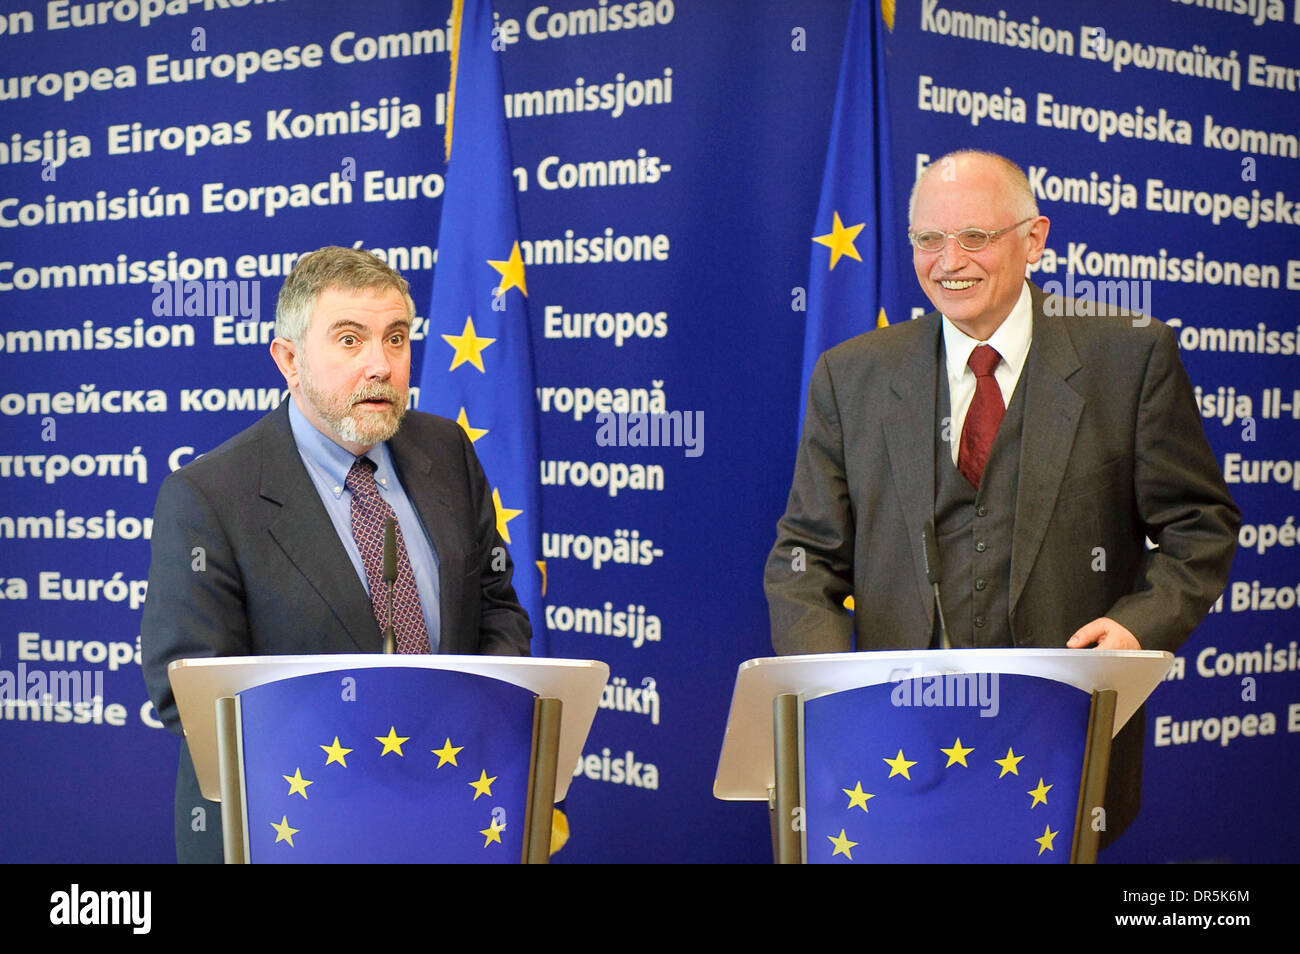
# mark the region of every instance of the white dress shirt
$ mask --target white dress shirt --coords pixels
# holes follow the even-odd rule
[[[957,464],[960,439],[965,420],[976,390],[976,376],[967,364],[974,347],[986,344],[998,351],[1002,358],[993,373],[1002,395],[1004,408],[1008,406],[1024,367],[1031,343],[1033,324],[1032,301],[1028,285],[1024,283],[1018,302],[987,342],[980,342],[961,331],[947,316],[943,316],[942,328],[950,397],[950,448],[953,465]]]

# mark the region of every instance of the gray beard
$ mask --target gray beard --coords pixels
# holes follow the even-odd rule
[[[384,382],[377,382],[360,387],[345,399],[340,399],[319,390],[306,362],[300,364],[300,375],[304,395],[315,410],[343,441],[356,444],[373,445],[389,440],[397,433],[406,410],[406,399],[393,386]],[[353,408],[357,401],[383,397],[394,402],[394,408],[382,415],[369,415],[363,420],[353,416]]]

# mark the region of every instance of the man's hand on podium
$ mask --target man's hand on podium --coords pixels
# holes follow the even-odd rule
[[[1094,645],[1098,649],[1117,650],[1138,650],[1142,648],[1133,633],[1113,619],[1102,617],[1085,624],[1072,635],[1066,645],[1071,648],[1082,648]]]

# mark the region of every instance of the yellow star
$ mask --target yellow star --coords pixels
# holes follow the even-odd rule
[[[322,750],[328,755],[326,765],[336,762],[346,768],[345,756],[354,750],[350,748],[345,748],[341,746],[338,738],[336,735],[331,746],[321,745]]]
[[[887,318],[886,313],[882,306],[879,310],[875,328],[882,328],[890,326]]]
[[[1037,788],[1028,792],[1032,797],[1031,809],[1040,803],[1047,804],[1046,796],[1052,785],[1044,785],[1043,779],[1040,777]]]
[[[890,778],[900,774],[906,779],[910,780],[909,768],[918,763],[914,761],[909,761],[905,759],[900,747],[897,755],[894,759],[884,758],[883,760],[891,767],[891,771],[888,777]]]
[[[1005,758],[993,760],[1003,768],[998,778],[1003,777],[1009,772],[1018,776],[1018,764],[1025,756],[1014,756],[1012,749],[1009,746],[1007,755]]]
[[[476,792],[472,800],[476,800],[481,795],[486,794],[491,796],[491,784],[496,781],[497,776],[487,777],[485,770],[481,770],[480,778],[476,781],[468,783]]]
[[[527,296],[523,263],[518,242],[516,241],[507,260],[503,261],[488,260],[488,264],[498,271],[502,277],[499,287],[495,290],[494,295],[503,295],[512,287],[519,289],[523,295]]]
[[[390,731],[387,737],[375,737],[375,739],[383,744],[383,749],[381,752],[381,757],[391,752],[395,752],[400,756],[405,756],[401,749],[402,744],[408,741],[409,737],[397,737],[395,731],[395,727],[390,727]]]
[[[282,822],[278,824],[273,822],[270,823],[277,833],[275,843],[282,841],[288,842],[289,846],[293,848],[293,835],[300,831],[289,826],[287,822],[287,816],[282,816]]]
[[[498,826],[495,818],[491,821],[488,829],[480,830],[479,833],[485,836],[485,842],[483,847],[485,848],[491,843],[501,844],[500,834],[505,828],[505,823]]]
[[[876,796],[862,791],[860,780],[855,785],[855,789],[851,790],[847,789],[841,789],[849,798],[848,809],[857,806],[862,808],[864,812],[868,812],[867,803],[868,799]]]
[[[570,834],[567,816],[557,807],[553,812],[550,845],[550,854],[553,855],[566,845]]]
[[[431,751],[440,758],[436,768],[440,768],[445,764],[449,763],[457,767],[456,755],[465,747],[453,747],[450,742],[450,738],[446,738],[443,749]]]
[[[487,428],[476,428],[469,424],[465,408],[462,406],[456,419],[456,421],[462,428],[473,443],[489,432]]]
[[[495,338],[481,338],[475,334],[472,317],[468,317],[461,335],[452,335],[442,334],[442,338],[455,349],[449,370],[454,370],[463,363],[469,362],[481,372],[486,374],[482,359],[482,351],[495,342]]]
[[[1059,831],[1055,832],[1051,831],[1050,826],[1045,826],[1045,830],[1043,835],[1034,841],[1040,845],[1038,854],[1040,857],[1044,850],[1054,850],[1053,841]]]
[[[838,837],[834,836],[827,836],[834,846],[833,857],[842,853],[852,861],[851,849],[859,843],[849,840],[846,836],[845,831],[843,828]]]
[[[943,749],[940,750],[949,757],[948,761],[945,767],[950,767],[955,764],[959,764],[965,767],[969,767],[966,761],[966,756],[972,752],[973,748],[967,747],[963,747],[959,737],[955,741],[953,748]]]
[[[534,561],[541,575],[541,590],[540,595],[545,598],[547,587],[547,569],[545,560]]]
[[[860,223],[854,226],[844,227],[837,210],[833,215],[833,224],[832,231],[825,235],[813,237],[813,241],[829,247],[831,251],[829,270],[833,270],[841,256],[847,255],[861,263],[862,260],[854,244],[855,239],[864,227],[865,223]]]
[[[496,512],[497,530],[505,543],[511,544],[507,523],[519,515],[524,511],[504,507],[500,498],[499,489],[493,488],[492,499]]]
[[[296,793],[301,794],[304,799],[307,799],[306,786],[315,783],[310,780],[306,780],[301,777],[301,769],[297,768],[293,777],[285,775],[281,777],[290,783],[289,795]]]

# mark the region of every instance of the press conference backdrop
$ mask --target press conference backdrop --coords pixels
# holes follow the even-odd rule
[[[423,314],[433,280],[445,161],[448,3],[90,2],[6,3],[0,27],[0,306],[4,373],[0,393],[0,688],[85,689],[89,704],[0,705],[0,861],[165,861],[172,858],[171,795],[178,742],[159,728],[145,696],[137,651],[153,500],[162,477],[253,422],[281,399],[282,382],[267,354],[276,290],[296,255],[328,243],[370,248],[408,276],[418,308],[413,361],[448,362],[453,351]],[[552,655],[606,659],[613,673],[567,801],[573,836],[556,861],[763,861],[770,855],[764,806],[714,801],[710,786],[736,664],[770,652],[760,571],[792,476],[809,266],[816,268],[815,219],[849,6],[848,2],[498,2],[499,36],[536,360],[546,591],[545,636]],[[1143,817],[1103,860],[1297,860],[1300,845],[1292,814],[1300,708],[1297,644],[1298,342],[1300,2],[1126,0],[1077,6],[1019,0],[900,0],[884,9],[891,152],[879,173],[899,211],[924,158],[969,145],[1006,153],[1025,167],[1052,232],[1036,282],[1089,298],[1103,279],[1176,327],[1210,440],[1246,518],[1228,590],[1149,704]],[[681,447],[616,446],[598,440],[597,412],[621,409],[682,412]],[[909,271],[901,217],[888,228],[907,318],[929,308]],[[238,297],[215,307],[172,281],[241,279]],[[419,393],[419,408],[456,416],[435,394]]]

